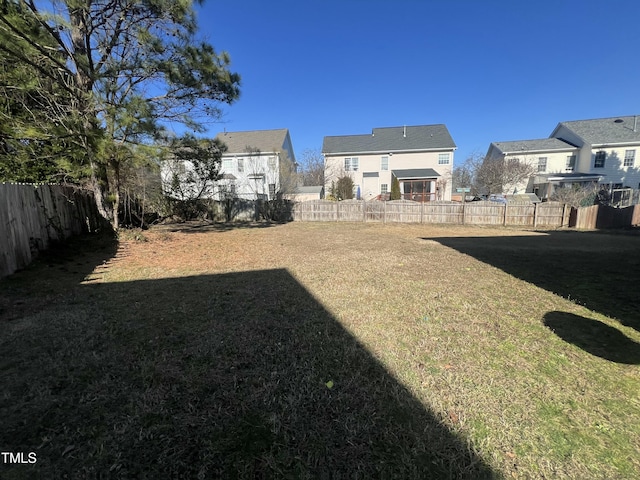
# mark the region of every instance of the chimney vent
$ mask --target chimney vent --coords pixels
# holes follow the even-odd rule
[[[406,138],[406,125],[404,125],[403,128],[403,137]]]

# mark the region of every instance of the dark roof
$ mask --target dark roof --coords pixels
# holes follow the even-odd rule
[[[443,123],[434,125],[409,126],[374,128],[372,134],[335,136],[328,136],[324,137],[322,152],[326,154],[349,153],[390,152],[435,150],[455,149],[456,146],[447,128]]]
[[[439,177],[440,175],[434,170],[430,168],[425,169],[410,169],[396,170],[392,170],[392,174],[399,179],[417,179]]]
[[[498,150],[504,154],[511,154],[531,152],[559,151],[575,149],[578,148],[563,140],[555,138],[547,138],[543,139],[523,140],[516,141],[494,142],[493,144]]]
[[[246,153],[250,149],[259,149],[262,153],[273,152],[281,152],[288,133],[288,129],[277,129],[273,130],[263,130],[232,132],[224,132],[218,133],[217,138],[227,145],[228,149],[226,153],[231,154]]]
[[[552,134],[553,136],[560,126],[564,126],[592,145],[623,143],[640,143],[640,116],[624,116],[620,117],[616,117],[597,119],[560,122]]]

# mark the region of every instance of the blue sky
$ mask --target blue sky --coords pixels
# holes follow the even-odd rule
[[[220,51],[230,52],[233,70],[242,75],[241,98],[225,109],[223,123],[211,125],[209,132],[289,128],[298,162],[306,149],[320,150],[324,135],[368,134],[375,127],[445,123],[458,147],[454,163],[460,163],[473,152],[486,153],[490,142],[548,137],[559,121],[640,114],[640,3],[636,0],[541,0],[527,1],[509,0],[209,0],[197,10],[201,33]]]

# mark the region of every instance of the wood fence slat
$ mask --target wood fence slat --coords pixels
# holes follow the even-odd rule
[[[512,202],[506,205],[497,202],[483,201],[464,203],[435,201],[421,203],[408,200],[380,201],[347,200],[339,202],[324,200],[312,200],[296,203],[293,212],[293,221],[331,221],[356,222],[465,224],[470,225],[499,225],[544,228],[560,228],[566,226],[584,229],[619,227],[640,225],[640,205],[620,208],[592,206],[573,209],[567,205],[557,202],[544,202],[536,204]]]
[[[0,183],[0,278],[27,266],[38,252],[47,248],[52,241],[60,241],[73,235],[97,230],[102,222],[91,192],[73,187],[58,185],[40,185]]]

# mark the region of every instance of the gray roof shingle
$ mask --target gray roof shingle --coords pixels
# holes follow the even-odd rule
[[[280,152],[282,149],[288,134],[288,129],[276,129],[272,130],[263,130],[232,132],[220,132],[215,138],[220,140],[228,146],[227,154],[232,154],[245,153],[250,149],[257,149],[263,152]]]
[[[392,174],[399,179],[414,179],[433,178],[441,176],[435,170],[430,168],[424,169],[412,169],[392,170]]]
[[[624,116],[620,117],[616,117],[597,119],[560,122],[552,134],[553,136],[560,126],[564,126],[574,132],[585,141],[593,145],[619,143],[640,143],[640,116]]]
[[[516,141],[494,142],[493,145],[501,152],[505,154],[510,154],[524,152],[534,152],[560,150],[568,150],[578,148],[573,145],[565,141],[555,138],[547,138],[543,139],[523,140]]]
[[[455,149],[456,146],[447,128],[443,123],[434,125],[374,128],[371,134],[336,136],[328,136],[324,137],[322,152],[326,154],[347,153],[390,152]]]

